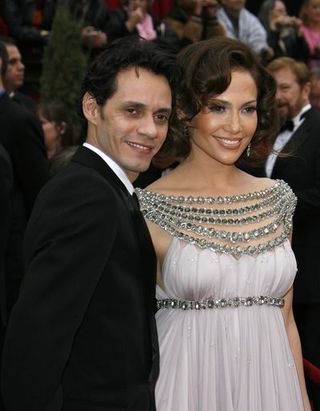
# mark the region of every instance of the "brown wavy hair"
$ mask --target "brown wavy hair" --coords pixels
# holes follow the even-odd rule
[[[185,131],[187,123],[203,108],[207,106],[209,100],[213,97],[221,94],[227,89],[231,81],[233,71],[237,70],[249,72],[254,80],[258,91],[257,100],[257,107],[258,125],[251,142],[251,153],[249,158],[244,152],[238,161],[253,164],[258,164],[264,160],[272,150],[272,144],[279,129],[278,122],[278,115],[275,102],[276,84],[273,78],[262,65],[258,56],[249,47],[237,40],[223,37],[216,38],[202,41],[189,45],[178,54],[178,61],[184,69],[183,79],[177,92],[176,101],[176,110],[171,119],[172,134],[167,140],[160,153],[161,157],[165,156],[182,159],[190,153],[191,145],[190,138]]]

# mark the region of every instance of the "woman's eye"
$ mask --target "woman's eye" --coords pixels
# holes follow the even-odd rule
[[[257,108],[254,106],[247,106],[249,107],[245,107],[244,110],[246,113],[252,113],[256,112]]]
[[[225,111],[225,107],[221,105],[215,104],[209,106],[210,111],[214,112],[221,113]]]

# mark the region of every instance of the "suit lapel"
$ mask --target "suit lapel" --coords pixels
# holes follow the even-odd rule
[[[115,187],[119,190],[121,190],[123,194],[127,194],[128,192],[125,186],[104,160],[97,154],[95,152],[84,146],[80,146],[72,159],[73,162],[76,162],[86,166],[94,169],[109,182]]]
[[[154,382],[158,376],[159,370],[158,358],[159,354],[157,332],[153,313],[155,312],[155,292],[154,287],[156,279],[156,257],[150,234],[143,216],[140,210],[138,199],[132,197],[125,186],[113,171],[99,155],[86,147],[80,146],[74,156],[72,161],[94,169],[110,183],[117,191],[122,198],[132,218],[134,231],[135,231],[139,248],[141,261],[141,267],[143,267],[143,271],[142,275],[145,277],[148,291],[148,299],[149,304],[148,311],[150,314],[149,322],[152,348],[152,365],[149,376],[149,381]]]
[[[309,133],[309,130],[312,126],[312,108],[306,112],[304,121],[293,134],[290,139],[281,151],[281,153],[287,153],[291,156],[295,156],[298,152],[299,148],[305,141],[308,137]],[[283,162],[283,158],[277,157],[273,170],[271,178],[276,178],[273,176],[277,175],[280,166]]]

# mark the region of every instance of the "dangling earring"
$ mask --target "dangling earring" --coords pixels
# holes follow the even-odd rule
[[[246,150],[246,156],[249,157],[250,157],[251,149],[251,143],[249,143]]]
[[[186,124],[184,127],[183,133],[186,138],[189,138],[190,137],[189,128]]]

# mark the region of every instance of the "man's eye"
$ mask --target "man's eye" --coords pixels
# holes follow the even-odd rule
[[[130,114],[137,114],[137,110],[134,108],[129,107],[128,109],[127,107],[127,112]]]
[[[159,122],[163,122],[163,123],[168,121],[169,120],[169,116],[165,114],[158,114],[155,116],[157,121]]]

